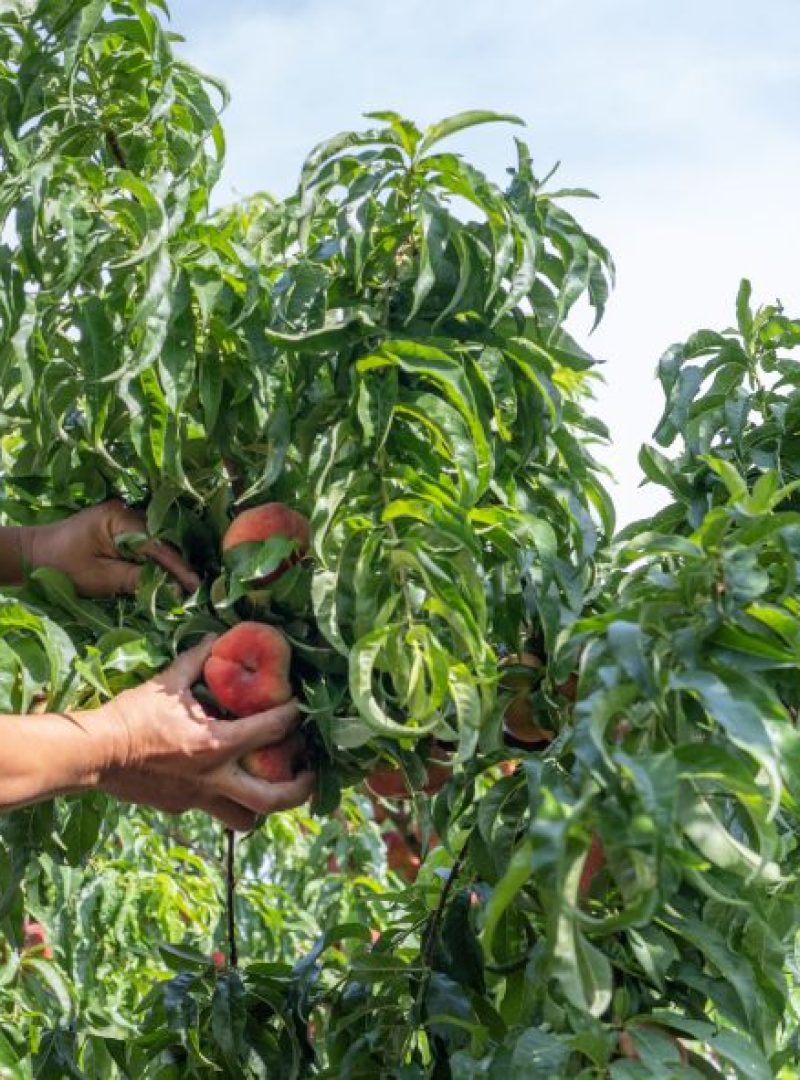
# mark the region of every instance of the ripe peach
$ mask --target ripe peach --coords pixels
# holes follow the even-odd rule
[[[220,706],[234,716],[245,716],[283,704],[291,698],[292,691],[289,679],[290,647],[283,635],[274,627],[256,622],[241,622],[214,642],[211,653],[204,666],[204,679]]]
[[[574,703],[577,697],[578,687],[578,676],[576,672],[572,672],[564,682],[556,685],[556,690],[569,701]]]
[[[296,551],[291,557],[285,560],[273,571],[254,583],[259,586],[266,586],[278,578],[308,552],[310,541],[310,528],[308,520],[300,513],[279,502],[272,502],[243,511],[234,519],[223,537],[222,546],[224,552],[244,542],[266,541],[275,536],[285,537],[296,542]]]
[[[430,795],[438,793],[452,775],[452,766],[450,762],[450,755],[442,747],[434,746],[429,751],[426,767],[426,780],[422,788],[424,793]]]
[[[529,747],[554,739],[554,732],[539,725],[535,717],[533,707],[529,699],[529,693],[536,680],[535,672],[543,667],[541,659],[533,653],[522,653],[509,656],[500,661],[501,668],[513,668],[502,674],[499,684],[500,690],[514,691],[514,696],[506,707],[503,717],[504,733],[519,743]]]
[[[367,778],[366,783],[369,790],[374,794],[383,798],[392,799],[408,799],[412,797],[412,792],[408,789],[404,775],[401,770],[383,766],[372,771]]]
[[[535,673],[543,667],[543,662],[537,654],[527,652],[509,654],[500,660],[498,666],[504,670],[500,680],[500,685],[502,689],[510,691],[528,691],[536,681]]]
[[[389,799],[409,799],[413,797],[413,791],[409,789],[403,770],[381,765],[367,776],[367,786],[373,794]],[[449,754],[441,747],[435,745],[429,750],[426,768],[426,778],[420,789],[423,793],[430,795],[436,794],[444,785],[452,774],[452,767],[449,763]]]
[[[221,970],[225,968],[227,963],[225,953],[218,949],[211,952],[211,961],[213,965],[217,970]]]
[[[420,857],[413,853],[400,833],[396,831],[385,833],[383,838],[387,851],[387,865],[392,870],[408,881],[413,882],[417,877],[421,863]]]
[[[389,813],[385,807],[376,799],[371,797],[370,800],[372,808],[373,819],[376,823],[381,824],[389,818]]]
[[[554,733],[551,729],[542,728],[536,720],[533,708],[526,695],[519,695],[512,699],[504,713],[504,733],[512,739],[525,746],[533,746],[551,742],[554,737]]]
[[[254,776],[272,783],[290,783],[306,764],[306,750],[304,737],[299,732],[295,732],[279,743],[263,747],[246,754],[241,761],[242,766]]]
[[[601,840],[597,833],[593,833],[589,850],[582,868],[579,884],[579,897],[584,898],[589,894],[594,877],[606,866],[606,858],[604,848]]]
[[[39,955],[46,959],[52,959],[54,954],[51,946],[47,944],[47,932],[43,925],[37,921],[26,918],[23,927],[23,951],[35,949]]]

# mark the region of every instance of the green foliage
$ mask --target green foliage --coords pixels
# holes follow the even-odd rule
[[[618,537],[592,449],[607,433],[588,412],[596,365],[564,325],[579,301],[602,316],[612,275],[611,257],[562,206],[586,191],[552,191],[536,178],[522,140],[504,190],[442,143],[470,125],[518,119],[476,110],[421,129],[391,111],[371,114],[372,129],[338,136],[310,153],[296,193],[279,203],[262,194],[212,215],[208,201],[225,149],[216,110],[225,91],[175,57],[156,2],[51,2],[0,8],[0,468],[5,522],[41,522],[115,494],[147,507],[149,532],[177,545],[205,578],[195,596],[178,599],[160,571],[148,568],[136,600],[84,601],[56,571],[40,570],[0,603],[0,712],[91,706],[151,675],[188,642],[247,617],[280,625],[290,640],[320,774],[315,813],[274,818],[239,844],[236,910],[243,963],[238,970],[213,964],[211,949],[224,947],[224,869],[217,830],[203,819],[172,820],[87,796],[11,814],[0,827],[0,1067],[11,1077],[527,1077],[789,1077],[798,1057],[793,963],[798,914],[794,873],[800,797],[797,464],[795,363],[784,354],[800,342],[800,324],[773,307],[752,311],[746,282],[737,300],[737,331],[702,331],[664,355],[659,370],[667,405],[655,439],[678,454],[642,450],[644,474],[670,491],[672,505]],[[220,560],[220,538],[237,508],[284,500],[311,516],[312,553],[267,590],[252,587],[287,556],[280,542],[250,545]],[[514,750],[505,745],[498,660],[527,650],[540,658],[526,695],[538,724],[556,735],[546,748]],[[399,764],[417,788],[434,739],[452,748],[455,772],[435,799],[420,794],[404,809],[353,789],[378,762]],[[423,861],[419,874],[386,871],[391,832]],[[55,956],[24,943],[25,915],[45,924]],[[576,704],[568,679],[581,670]]]

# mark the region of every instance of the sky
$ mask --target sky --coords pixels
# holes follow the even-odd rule
[[[605,386],[598,395],[597,411],[612,431],[612,444],[601,456],[617,478],[612,489],[621,522],[648,514],[664,501],[658,488],[639,486],[638,450],[656,425],[663,404],[655,372],[660,353],[698,328],[730,326],[738,281],[749,276],[758,302],[782,301],[788,314],[800,315],[800,5],[797,0],[669,0],[248,0],[172,0],[172,26],[187,39],[178,49],[192,63],[227,82],[233,99],[223,120],[229,151],[217,201],[265,189],[282,196],[294,187],[304,155],[323,138],[360,126],[363,112],[391,108],[425,124],[467,108],[488,108],[521,115],[539,176],[560,160],[559,186],[589,186],[601,199],[570,202],[569,209],[610,248],[617,266],[617,284],[602,324],[584,344],[604,362]],[[450,144],[501,183],[514,156],[513,127],[493,126],[455,137]],[[572,331],[583,334],[589,329],[579,318]]]

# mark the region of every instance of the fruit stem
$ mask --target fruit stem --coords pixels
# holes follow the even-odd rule
[[[236,935],[235,894],[236,881],[235,874],[235,834],[233,829],[225,829],[226,845],[226,883],[227,917],[228,957],[230,968],[234,969],[238,968],[238,953]]]

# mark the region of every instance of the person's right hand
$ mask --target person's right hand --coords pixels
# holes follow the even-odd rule
[[[273,783],[251,776],[238,762],[248,751],[286,741],[287,755],[296,754],[296,740],[288,738],[297,725],[300,713],[294,702],[248,717],[227,721],[210,718],[190,690],[200,676],[213,641],[212,637],[186,652],[157,677],[135,689],[126,691],[101,708],[115,728],[117,738],[113,761],[102,771],[99,786],[106,792],[125,801],[143,804],[174,813],[192,809],[203,809],[230,827],[244,832],[255,826],[258,816],[298,806],[309,798],[314,788],[314,774],[306,768],[289,783]]]

